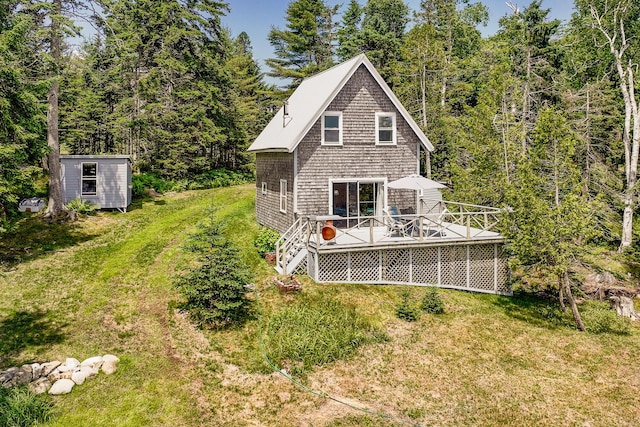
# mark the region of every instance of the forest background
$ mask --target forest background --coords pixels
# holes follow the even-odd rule
[[[275,55],[267,60],[267,76],[287,83],[283,89],[268,82],[253,55],[251,40],[245,31],[235,36],[220,22],[230,5],[215,0],[99,0],[0,0],[0,233],[9,231],[17,218],[18,199],[38,193],[37,182],[57,163],[50,160],[56,152],[75,154],[130,154],[137,171],[169,181],[196,181],[221,169],[251,172],[254,165],[245,150],[287,96],[305,78],[364,51],[436,147],[432,154],[425,153],[423,169],[432,178],[450,183],[451,197],[463,202],[512,208],[502,225],[514,261],[529,265],[541,264],[558,278],[559,289],[568,289],[570,267],[586,244],[633,255],[638,248],[633,240],[640,121],[635,91],[640,29],[640,4],[631,0],[575,0],[573,17],[563,26],[537,0],[522,9],[509,2],[512,11],[500,19],[496,34],[485,38],[480,30],[489,18],[485,4],[466,0],[423,0],[415,11],[401,0],[370,0],[362,4],[355,0],[342,5],[330,5],[324,0],[292,0],[285,11],[286,27],[273,27],[267,37]],[[78,20],[88,23],[96,33],[79,48],[68,43],[79,34]]]

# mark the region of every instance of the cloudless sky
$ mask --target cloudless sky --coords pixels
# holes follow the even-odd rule
[[[275,56],[267,38],[268,34],[272,26],[282,29],[286,29],[286,9],[291,0],[227,0],[231,11],[222,19],[223,25],[231,29],[232,35],[236,36],[243,31],[249,35],[253,48],[254,57],[258,62],[263,72],[269,71],[263,60]],[[480,29],[484,36],[494,35],[498,28],[498,22],[501,17],[512,12],[504,0],[480,0],[489,8],[489,23],[487,27]],[[573,12],[573,0],[543,0],[541,8],[550,9],[549,19],[559,19],[566,23]],[[339,14],[347,7],[349,0],[327,0],[327,4],[331,5],[342,4]],[[420,0],[405,0],[411,11],[418,10],[420,5]],[[530,4],[531,0],[512,0],[512,2],[522,10]],[[366,4],[366,0],[358,0],[361,5]]]

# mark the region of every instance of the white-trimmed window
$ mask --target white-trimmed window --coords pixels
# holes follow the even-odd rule
[[[376,145],[396,145],[396,117],[395,113],[378,112],[375,117]]]
[[[280,180],[280,212],[285,213],[287,212],[287,180]]]
[[[81,163],[81,195],[86,196],[97,195],[97,163],[94,162]]]
[[[342,145],[342,112],[325,112],[322,117],[321,124],[322,122],[322,145]]]
[[[267,195],[267,182],[262,182],[261,185],[261,194],[263,195]]]

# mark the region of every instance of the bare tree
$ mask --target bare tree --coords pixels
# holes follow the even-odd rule
[[[631,39],[627,34],[625,20],[631,20],[635,0],[623,0],[598,2],[591,0],[589,4],[589,11],[592,19],[591,24],[604,38],[612,56],[619,80],[619,85],[625,107],[623,138],[625,162],[625,187],[623,196],[624,206],[621,240],[619,251],[622,251],[632,243],[632,229],[635,193],[638,171],[638,161],[640,145],[640,114],[635,93],[634,76],[634,69],[637,65],[629,52]],[[630,29],[632,22],[627,22]]]

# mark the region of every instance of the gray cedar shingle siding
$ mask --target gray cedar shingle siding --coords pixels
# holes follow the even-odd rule
[[[298,146],[297,210],[300,215],[316,215],[329,214],[329,179],[346,178],[386,178],[390,181],[417,172],[419,139],[365,67],[361,65],[341,91],[330,104],[326,111],[343,111],[343,146],[321,146],[321,118],[317,121]],[[375,112],[396,112],[397,145],[389,146],[380,146],[375,144]],[[402,207],[415,206],[416,200],[415,191],[388,191],[388,204]]]
[[[64,202],[67,203],[78,197],[91,202],[101,208],[112,209],[125,209],[131,203],[131,170],[128,157],[87,156],[61,156],[62,187]],[[81,179],[82,163],[97,163],[96,195],[81,195]]]
[[[290,153],[257,153],[256,164],[256,216],[258,223],[264,226],[272,228],[281,233],[287,230],[294,221],[293,202],[293,159],[294,155]],[[280,179],[287,179],[287,213],[280,212]],[[267,182],[267,195],[262,195],[262,182]]]

